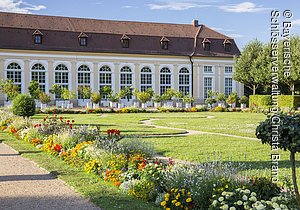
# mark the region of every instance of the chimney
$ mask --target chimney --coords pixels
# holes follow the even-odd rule
[[[199,25],[198,19],[197,21],[195,18],[192,22],[192,24],[194,27],[198,27]]]

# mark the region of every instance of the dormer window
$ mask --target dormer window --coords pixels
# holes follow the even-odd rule
[[[123,36],[121,38],[121,43],[123,48],[129,48],[129,42],[130,38],[125,34],[123,34]]]
[[[230,52],[231,50],[231,44],[232,44],[230,40],[226,39],[225,41],[224,39],[223,46],[224,44],[224,49],[226,52]]]
[[[38,30],[35,30],[33,34],[34,44],[42,44],[42,38],[43,34],[37,29]]]
[[[168,50],[168,44],[170,40],[165,37],[162,37],[162,39],[160,41],[162,49],[167,50]]]
[[[206,51],[210,51],[211,43],[211,41],[209,39],[205,38],[204,39],[202,43],[203,45],[203,49]]]
[[[87,46],[87,40],[88,36],[83,32],[79,34],[81,35],[78,36],[79,40],[79,42],[80,46]]]

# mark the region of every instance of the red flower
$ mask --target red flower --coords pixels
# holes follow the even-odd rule
[[[72,120],[72,124],[73,123],[76,121]]]
[[[72,129],[72,124],[69,125],[70,129]]]
[[[168,164],[170,165],[174,165],[174,161],[170,158],[169,157]]]
[[[109,129],[108,131],[107,129],[107,134],[110,135],[120,135],[120,131],[116,129]]]
[[[61,143],[59,146],[59,144],[55,144],[53,148],[54,151],[59,153],[61,151],[62,147]]]

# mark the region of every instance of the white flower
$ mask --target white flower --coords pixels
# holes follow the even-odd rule
[[[234,207],[230,207],[229,210],[236,210],[236,208]]]
[[[224,197],[220,197],[218,200],[221,202],[224,201]]]
[[[255,202],[257,201],[256,197],[252,196],[249,198],[250,201]]]
[[[241,198],[246,201],[247,199],[248,201],[248,197],[245,195]]]
[[[215,208],[218,202],[217,200],[214,200],[212,204]]]
[[[247,194],[250,194],[250,190],[246,189],[243,191]]]
[[[229,206],[227,204],[222,206],[221,205],[220,209],[227,210],[228,210]]]
[[[277,208],[279,208],[279,205],[277,203],[273,203],[272,207],[276,209]]]
[[[241,206],[243,203],[241,200],[238,200],[237,203],[237,205]]]
[[[252,196],[256,197],[258,195],[254,192],[252,192],[251,195]]]
[[[265,206],[262,204],[258,205],[256,208],[257,210],[261,210],[265,209]]]
[[[221,195],[224,196],[227,194],[225,191],[224,192],[223,191]]]

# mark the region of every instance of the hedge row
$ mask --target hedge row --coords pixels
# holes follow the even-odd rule
[[[249,96],[249,106],[252,107],[265,108],[263,109],[270,107],[272,104],[272,99],[271,95],[253,95]],[[300,97],[299,95],[295,96],[289,95],[279,95],[278,98],[278,106],[281,108],[295,108],[300,107]]]

